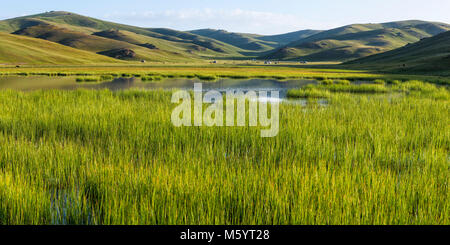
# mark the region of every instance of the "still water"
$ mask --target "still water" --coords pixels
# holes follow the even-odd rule
[[[166,90],[179,89],[192,90],[195,83],[202,83],[204,91],[212,90],[216,90],[221,92],[225,92],[229,90],[247,91],[251,90],[258,91],[279,91],[281,99],[284,99],[288,90],[305,86],[309,84],[315,84],[316,80],[283,80],[283,81],[267,79],[248,79],[244,80],[236,79],[221,79],[213,82],[209,82],[196,79],[187,79],[183,78],[173,79],[167,79],[156,82],[142,82],[140,78],[118,78],[110,82],[92,83],[77,83],[74,77],[53,77],[39,76],[31,77],[8,76],[0,78],[0,89],[13,89],[23,91],[27,91],[53,89],[69,90],[84,89],[109,89],[113,91],[131,89],[154,89],[152,90],[162,89]]]

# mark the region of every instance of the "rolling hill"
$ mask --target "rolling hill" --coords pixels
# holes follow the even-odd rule
[[[312,30],[299,31],[280,35],[268,36],[249,34],[232,33],[208,29],[189,32],[175,30],[164,28],[143,28],[115,23],[63,11],[54,11],[45,13],[21,17],[0,21],[0,32],[12,33],[45,39],[64,44],[69,46],[103,54],[109,54],[115,50],[131,49],[136,55],[132,60],[144,59],[154,61],[184,61],[190,59],[235,59],[255,58],[276,48],[298,39],[320,32]],[[115,40],[121,42],[106,41],[105,39]],[[141,49],[136,46],[150,49],[149,50]],[[46,27],[48,32],[44,34]]]
[[[108,55],[111,57],[127,60],[147,60],[151,61],[172,60],[182,60],[183,55],[173,53],[154,49],[150,49],[124,41],[116,40],[95,35],[91,35],[56,26],[49,24],[38,24],[40,25],[31,26],[12,33],[14,34],[21,35],[43,39],[54,42],[77,49],[84,50],[100,54],[106,54],[110,53],[114,54],[113,50],[132,50],[135,55],[133,56],[123,56],[119,57],[115,55]]]
[[[407,45],[401,48],[375,55],[363,58],[346,63],[345,65],[350,65],[354,67],[358,67],[382,69],[404,71],[432,72],[441,71],[445,71],[450,73],[450,31],[448,31],[429,38],[425,38],[416,43]]]
[[[191,44],[199,47],[201,49],[196,48],[197,51],[201,51],[210,50],[215,51],[217,56],[242,56],[247,51],[234,46],[211,38],[205,37],[187,32],[164,28],[149,28],[152,32],[160,34],[162,39],[178,42]]]
[[[39,38],[48,39],[47,35],[51,36],[52,40],[58,42],[64,41],[64,45],[78,45],[83,46],[83,49],[91,51],[106,52],[102,46],[110,46],[118,45],[117,49],[132,44],[133,51],[137,53],[137,59],[144,58],[157,61],[180,61],[191,59],[201,59],[211,57],[229,57],[243,56],[239,52],[243,50],[216,40],[185,32],[166,29],[150,28],[143,28],[109,22],[96,19],[64,11],[55,11],[42,14],[21,17],[0,21],[0,32],[4,32],[22,34]],[[116,30],[120,32],[119,35],[101,35],[110,30]],[[157,46],[157,49],[144,50],[135,46],[139,46],[143,48]],[[49,34],[43,33],[44,29],[43,27],[50,28]],[[107,42],[105,39],[120,41],[121,43],[110,41]],[[65,37],[62,40],[54,37]],[[101,41],[107,43],[94,44]]]
[[[121,61],[93,53],[69,47],[49,41],[22,36],[4,33],[0,33],[0,64],[53,64],[57,65],[64,64],[82,64],[117,63]]]
[[[346,61],[384,52],[398,48],[410,43],[414,43],[425,37],[430,37],[443,32],[450,30],[450,25],[442,23],[429,22],[412,20],[412,21],[393,22],[380,24],[358,24],[350,25],[318,33],[313,35],[293,42],[263,57],[268,59],[291,60],[324,61]]]
[[[253,34],[227,32],[223,30],[206,29],[190,31],[181,31],[164,28],[144,28],[110,22],[62,11],[54,11],[45,13],[21,17],[0,21],[0,32],[48,41],[69,47],[75,50],[87,52],[95,57],[89,58],[86,62],[102,57],[109,60],[106,56],[118,61],[140,62],[141,60],[159,62],[182,62],[201,61],[215,59],[251,59],[255,58],[283,60],[328,61],[347,61],[389,51],[450,30],[450,25],[442,23],[419,21],[405,21],[376,24],[356,24],[325,31],[305,30],[278,35],[268,36]],[[30,61],[25,55],[22,59]],[[37,59],[42,61],[46,59]]]

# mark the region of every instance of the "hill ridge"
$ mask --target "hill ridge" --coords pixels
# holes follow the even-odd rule
[[[409,43],[414,43],[425,37],[428,37],[450,30],[450,25],[438,22],[430,22],[418,20],[409,20],[405,21],[389,22],[377,24],[352,24],[325,31],[319,33],[293,42],[283,47],[278,49],[263,58],[287,60],[300,59],[315,61],[333,60],[338,61],[344,61],[359,58],[373,54],[388,51],[402,46]],[[312,46],[321,47],[315,49],[307,48]]]
[[[328,30],[304,30],[276,35],[263,35],[247,33],[230,32],[225,30],[209,29],[203,29],[188,31],[182,31],[166,28],[145,28],[105,21],[65,11],[50,11],[50,12],[20,17],[0,21],[0,32],[14,33],[31,37],[44,39],[82,50],[108,55],[115,57],[121,57],[136,61],[145,60],[160,62],[183,62],[195,60],[216,59],[251,59],[255,58],[268,59],[302,61],[347,61],[389,51],[434,35],[450,30],[450,25],[445,23],[416,20],[395,21],[382,23],[352,24]],[[117,56],[116,51],[133,55],[129,57]]]
[[[345,65],[349,65],[355,67],[373,68],[393,70],[404,71],[419,71],[426,72],[445,71],[450,74],[450,30],[432,37],[424,38],[418,42],[406,45],[400,48],[392,50],[387,52],[366,57],[345,63]]]

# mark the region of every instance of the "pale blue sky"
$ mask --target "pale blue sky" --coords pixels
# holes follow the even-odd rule
[[[353,23],[373,23],[402,20],[417,19],[450,23],[450,0],[378,0],[374,1],[356,0],[310,0],[306,1],[298,0],[162,0],[126,0],[79,0],[75,1],[53,0],[13,0],[9,1],[3,0],[0,12],[0,19],[39,13],[54,10],[64,10],[102,19],[145,27],[164,27],[185,30],[208,28],[223,29],[238,32],[247,32],[263,34],[275,34],[306,29],[327,29]]]

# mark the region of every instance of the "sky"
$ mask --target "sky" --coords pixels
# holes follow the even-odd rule
[[[101,19],[116,22],[144,27],[161,27],[182,30],[190,30],[207,28],[228,30],[234,32],[265,34],[278,34],[306,29],[329,29],[349,24],[360,23],[376,23],[403,20],[417,19],[450,23],[450,0],[378,0],[374,1],[356,0],[251,0],[129,0],[80,0],[74,1],[52,0],[13,0],[9,1],[3,0],[0,12],[0,19],[22,16],[50,11],[67,11]]]

